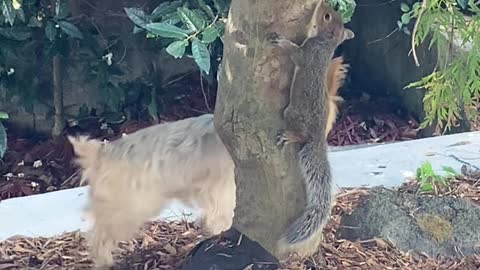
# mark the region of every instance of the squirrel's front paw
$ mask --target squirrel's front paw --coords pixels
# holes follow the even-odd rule
[[[280,42],[280,41],[284,39],[281,35],[275,32],[271,32],[266,35],[266,39],[270,44],[274,45],[278,45]]]
[[[286,132],[285,130],[280,130],[277,132],[276,139],[276,145],[282,147],[287,144],[289,143],[289,137]]]

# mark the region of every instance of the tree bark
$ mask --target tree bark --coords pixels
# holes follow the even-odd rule
[[[274,31],[299,44],[305,37],[306,25],[318,0],[236,0],[232,1],[224,36],[224,54],[215,111],[215,125],[218,133],[232,157],[236,166],[237,202],[233,226],[274,254],[278,256],[276,243],[287,228],[301,213],[305,205],[305,190],[298,166],[297,157],[298,149],[291,147],[280,150],[275,144],[275,138],[278,130],[285,128],[283,110],[287,105],[289,97],[289,89],[294,69],[293,64],[287,55],[267,44],[264,35]]]
[[[53,65],[52,69],[53,77],[53,88],[54,108],[55,112],[54,121],[54,125],[52,131],[52,136],[56,137],[62,134],[64,127],[64,117],[63,94],[63,84],[61,72],[62,69],[61,64],[61,58],[58,54],[53,57],[52,64]]]

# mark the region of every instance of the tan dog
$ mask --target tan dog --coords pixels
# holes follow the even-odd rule
[[[192,207],[200,208],[201,214],[200,223],[209,234],[217,234],[232,227],[236,196],[234,176],[234,163],[215,130],[212,113],[199,116],[157,125],[140,130],[120,139],[105,144],[97,140],[91,140],[86,137],[68,137],[78,158],[76,162],[83,168],[82,181],[90,184],[90,198],[87,212],[93,219],[93,227],[89,235],[89,240],[97,268],[113,266],[112,252],[118,242],[133,237],[142,224],[160,213],[169,201],[178,200]],[[328,83],[331,96],[327,130],[327,135],[335,120],[337,110],[336,103],[336,94],[346,71],[341,58],[335,58],[331,63]]]

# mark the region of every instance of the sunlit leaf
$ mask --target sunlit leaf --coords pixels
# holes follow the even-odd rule
[[[209,74],[211,62],[210,57],[210,53],[206,45],[199,40],[198,38],[194,38],[192,42],[192,54],[195,61],[201,70],[207,74],[208,75]]]
[[[177,11],[182,21],[187,27],[193,31],[198,31],[204,27],[206,26],[206,21],[195,12],[187,8],[183,7],[178,7]]]
[[[188,45],[188,41],[187,40],[184,40],[180,41],[175,41],[170,44],[166,49],[167,52],[175,58],[181,58],[185,54],[185,50]]]
[[[186,30],[180,28],[176,26],[164,23],[151,23],[146,25],[146,29],[151,32],[159,36],[166,38],[177,38],[182,39],[188,36],[190,32]]]
[[[124,8],[125,11],[128,17],[133,23],[139,27],[143,28],[147,27],[146,26],[149,22],[148,17],[144,12],[142,9],[136,8]]]
[[[211,43],[216,40],[219,35],[219,34],[216,28],[214,27],[207,27],[202,33],[202,41],[207,44]]]

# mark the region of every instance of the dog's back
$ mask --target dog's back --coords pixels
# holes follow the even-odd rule
[[[90,185],[90,198],[87,211],[94,221],[91,238],[92,251],[98,265],[110,265],[114,262],[111,253],[116,241],[125,240],[132,236],[144,222],[157,215],[171,200],[176,199],[192,206],[199,207],[203,217],[201,221],[209,232],[216,234],[231,227],[235,198],[234,163],[215,131],[212,113],[200,116],[152,126],[138,131],[112,142],[103,144],[97,140],[90,140],[84,137],[76,138],[69,138],[78,157],[77,162],[83,169],[83,176]]]

